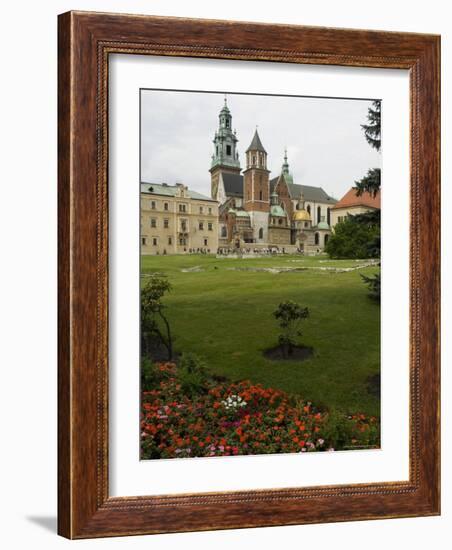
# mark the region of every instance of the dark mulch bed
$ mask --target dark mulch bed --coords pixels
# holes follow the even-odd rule
[[[379,373],[372,375],[367,378],[367,390],[369,394],[375,397],[380,398],[381,390],[381,380],[380,373]]]
[[[313,355],[313,348],[305,346],[293,346],[291,354],[287,353],[284,347],[280,345],[264,350],[263,355],[268,359],[281,361],[279,360],[301,361],[305,360],[309,358]]]

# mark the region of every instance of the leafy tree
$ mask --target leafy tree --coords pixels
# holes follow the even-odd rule
[[[165,313],[165,307],[161,300],[165,294],[171,290],[171,285],[165,276],[159,275],[152,275],[141,291],[141,323],[142,337],[145,349],[149,351],[151,341],[155,336],[167,350],[167,356],[168,360],[172,360],[173,354],[173,340],[169,322]]]
[[[365,215],[361,213],[360,217],[356,216],[349,216],[344,220],[336,225],[333,233],[329,239],[325,249],[331,258],[340,259],[346,258],[355,259],[378,258],[380,253],[380,223],[372,223],[368,220],[364,223]]]
[[[302,320],[307,318],[309,315],[309,311],[307,307],[303,307],[292,301],[287,301],[279,304],[273,315],[276,319],[278,321],[281,332],[278,339],[279,343],[283,348],[285,357],[292,354],[294,346],[296,346],[297,340],[302,334],[300,327]]]

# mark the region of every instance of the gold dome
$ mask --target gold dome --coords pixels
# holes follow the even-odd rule
[[[293,221],[311,221],[311,217],[309,213],[305,210],[304,209],[302,210],[297,210],[294,212],[292,217]]]

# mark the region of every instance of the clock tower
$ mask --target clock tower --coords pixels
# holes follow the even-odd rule
[[[232,118],[225,96],[224,105],[219,114],[219,126],[216,132],[213,140],[214,146],[210,171],[211,177],[211,197],[218,200],[218,189],[220,174],[222,172],[240,174],[241,170],[237,147],[238,138],[236,136],[236,132],[232,130]]]

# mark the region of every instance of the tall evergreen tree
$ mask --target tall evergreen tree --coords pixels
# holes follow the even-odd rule
[[[367,116],[368,124],[362,124],[361,127],[363,128],[366,139],[369,144],[378,151],[380,151],[381,145],[381,101],[376,100],[372,102],[372,106],[368,108],[368,114]]]
[[[369,108],[367,118],[368,124],[362,124],[361,127],[363,129],[366,140],[372,147],[378,151],[381,149],[381,101],[375,100]],[[365,192],[369,192],[374,198],[380,189],[381,183],[381,172],[380,168],[369,169],[367,173],[361,180],[355,181],[356,193],[357,196],[361,196]]]

